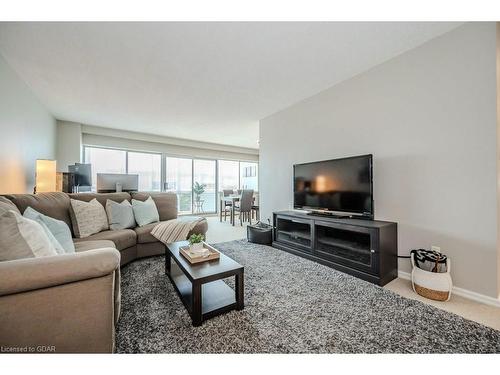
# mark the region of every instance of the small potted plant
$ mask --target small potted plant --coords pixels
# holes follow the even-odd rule
[[[201,234],[193,234],[189,237],[190,249],[192,251],[199,251],[203,250],[203,244],[204,236]]]

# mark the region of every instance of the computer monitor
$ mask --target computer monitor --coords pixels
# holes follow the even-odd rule
[[[92,177],[91,164],[86,164],[76,163],[73,165],[68,166],[68,171],[74,174],[74,185],[78,191],[90,191],[90,187],[92,186]]]
[[[101,173],[97,173],[97,193],[124,191],[126,192],[133,191],[138,191],[138,174],[119,174]]]

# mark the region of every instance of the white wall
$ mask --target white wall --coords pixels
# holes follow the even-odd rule
[[[423,45],[261,121],[260,126],[260,183],[262,218],[270,217],[273,211],[290,208],[292,203],[292,164],[369,153],[374,153],[374,193],[376,218],[398,222],[400,254],[407,255],[410,249],[437,245],[452,258],[452,275],[456,286],[497,298],[497,176],[496,161],[497,133],[496,110],[496,32],[494,23],[474,23],[463,26]],[[399,270],[410,271],[407,260],[400,260]]]
[[[57,121],[57,148],[56,152],[57,158],[57,172],[68,172],[68,166],[81,161],[82,151],[82,138],[81,125],[78,123],[63,121]]]
[[[81,160],[82,145],[116,148],[138,151],[165,153],[170,155],[233,160],[258,161],[258,150],[233,146],[223,145],[165,137],[136,132],[132,132],[106,128],[65,121],[57,121],[57,155],[59,171],[67,171],[67,166]]]
[[[29,88],[6,63],[0,55],[0,193],[22,193],[33,192],[35,177],[35,167],[36,159],[55,159],[55,152],[56,122],[53,117],[32,93]]]
[[[217,158],[254,161],[258,161],[258,149],[253,149],[241,147],[189,140],[148,134],[100,127],[88,125],[82,125],[83,144],[89,145],[120,148],[139,151],[161,152],[172,155],[198,157],[205,158]]]

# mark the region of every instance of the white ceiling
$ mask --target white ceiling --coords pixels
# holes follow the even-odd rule
[[[0,52],[40,99],[58,119],[113,128],[254,148],[258,147],[258,121],[265,117],[421,44],[456,27],[458,23],[212,23],[0,23]]]

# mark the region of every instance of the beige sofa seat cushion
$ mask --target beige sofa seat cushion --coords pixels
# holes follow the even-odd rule
[[[151,234],[151,232],[155,226],[159,224],[160,223],[153,223],[140,227],[138,227],[134,228],[135,233],[136,231],[137,237],[137,243],[151,243],[159,241],[154,237]]]
[[[88,240],[84,241],[74,242],[75,248],[75,252],[81,252],[91,250],[106,248],[113,248],[117,249],[113,241],[109,240]]]
[[[113,242],[118,250],[122,250],[136,245],[137,236],[135,231],[131,229],[125,229],[121,230],[117,230],[113,231],[109,230],[97,233],[85,238],[78,238],[74,240],[76,244],[86,241],[109,240]]]
[[[22,215],[27,207],[31,207],[40,213],[59,220],[64,221],[72,230],[72,224],[69,211],[70,204],[70,200],[67,194],[62,192],[52,192],[48,193],[28,194],[11,194],[3,196],[14,203]]]
[[[89,202],[71,199],[70,204],[70,211],[73,227],[73,231],[76,238],[84,238],[109,228],[107,216],[103,206],[95,198]]]
[[[136,200],[142,201],[146,201],[151,196],[156,205],[159,215],[159,221],[165,221],[177,218],[178,211],[177,210],[177,195],[173,193],[157,192],[136,192],[131,194],[132,198]]]
[[[138,227],[134,228],[134,229],[137,234],[137,243],[144,244],[149,243],[153,243],[159,240],[151,235],[151,232],[155,226],[160,223],[152,223],[142,227]],[[202,218],[189,233],[188,237],[192,234],[201,234],[205,235],[208,229],[208,224],[206,218]],[[197,218],[195,217],[184,217],[187,218]]]

